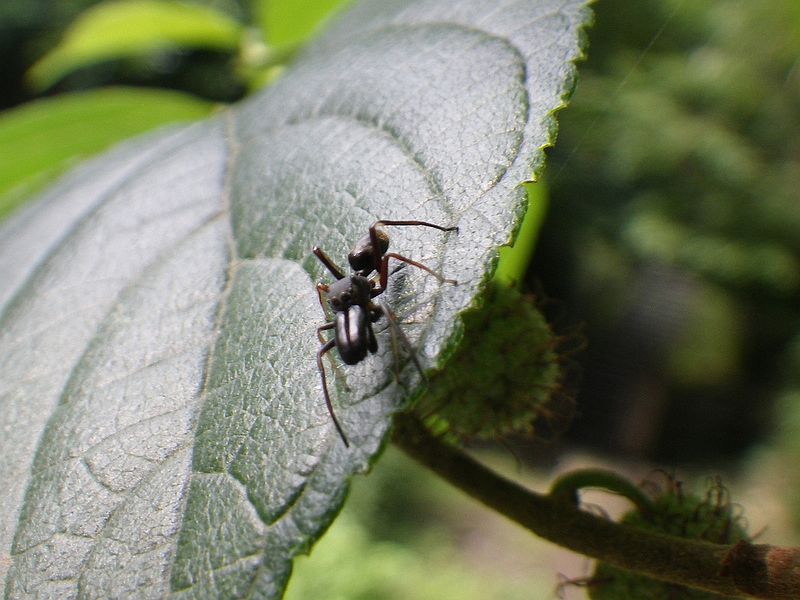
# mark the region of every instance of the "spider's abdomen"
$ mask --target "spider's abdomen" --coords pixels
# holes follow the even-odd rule
[[[335,337],[336,347],[342,359],[346,364],[351,365],[358,363],[366,356],[370,343],[367,313],[361,306],[356,305],[335,314]]]

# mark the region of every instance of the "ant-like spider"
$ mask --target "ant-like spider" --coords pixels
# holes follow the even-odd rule
[[[345,446],[349,447],[349,442],[335,415],[328,391],[322,357],[335,346],[344,363],[350,365],[356,364],[366,357],[368,351],[375,354],[378,347],[372,324],[379,320],[382,315],[386,315],[393,332],[397,332],[409,351],[418,370],[422,375],[422,370],[405,336],[399,329],[393,312],[381,302],[377,303],[372,300],[386,290],[389,274],[389,259],[393,258],[426,271],[442,282],[457,284],[455,280],[446,279],[428,267],[407,257],[388,251],[390,237],[379,227],[384,226],[423,226],[445,231],[458,231],[458,227],[445,227],[422,221],[410,221],[378,220],[370,227],[368,233],[357,242],[347,257],[353,273],[348,276],[317,246],[311,250],[337,280],[331,284],[318,283],[317,288],[320,304],[325,312],[324,294],[328,304],[335,311],[333,320],[317,328],[317,335],[322,345],[317,353],[317,364],[321,377],[324,396],[329,414]],[[321,332],[334,329],[334,336],[326,342]]]

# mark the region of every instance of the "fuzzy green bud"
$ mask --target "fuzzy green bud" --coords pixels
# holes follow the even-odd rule
[[[444,370],[433,377],[428,391],[417,406],[417,412],[435,432],[448,432],[461,439],[498,439],[512,434],[532,432],[536,419],[548,411],[548,403],[560,392],[563,373],[558,347],[560,342],[530,297],[504,284],[492,282],[482,299],[482,305],[463,314],[464,337]]]
[[[637,510],[629,512],[622,518],[622,522],[636,528],[687,539],[701,540],[721,544],[730,544],[749,539],[740,517],[735,513],[727,491],[719,480],[713,480],[705,496],[684,493],[679,482],[670,481],[670,489],[653,500],[652,509],[646,516]],[[649,600],[715,600],[727,597],[666,582],[659,581],[598,562],[593,575],[588,582],[589,597],[595,600],[637,600],[645,598]]]

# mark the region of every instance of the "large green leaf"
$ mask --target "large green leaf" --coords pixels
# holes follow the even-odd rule
[[[370,0],[346,13],[275,85],[245,104],[205,123],[126,145],[76,171],[0,229],[0,494],[0,565],[9,598],[31,595],[106,597],[182,595],[224,597],[280,595],[290,572],[292,556],[307,549],[335,517],[353,473],[365,471],[382,447],[393,414],[421,389],[419,377],[408,364],[395,382],[389,334],[379,322],[379,353],[353,367],[339,367],[333,400],[352,447],[344,448],[326,412],[315,362],[317,325],[323,321],[314,282],[329,277],[308,252],[317,243],[339,261],[376,218],[419,218],[460,228],[458,235],[418,228],[392,230],[392,247],[459,280],[459,286],[442,285],[416,268],[402,269],[382,297],[394,307],[426,368],[438,368],[458,336],[458,313],[470,305],[491,272],[500,245],[508,242],[524,210],[525,189],[520,185],[542,161],[542,148],[552,142],[555,111],[571,89],[581,26],[588,14],[579,0],[439,1]]]

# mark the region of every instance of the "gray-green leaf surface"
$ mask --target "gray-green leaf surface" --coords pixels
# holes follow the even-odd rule
[[[392,248],[459,280],[448,286],[412,267],[397,272],[383,298],[393,307],[425,368],[437,368],[458,336],[458,314],[474,300],[496,257],[498,245],[508,242],[524,207],[523,181],[537,168],[554,129],[553,113],[570,91],[586,10],[578,0],[436,1],[371,0],[344,14],[275,85],[243,104],[201,124],[131,142],[76,171],[0,228],[0,572],[7,597],[210,597],[279,597],[290,573],[292,556],[309,548],[338,512],[351,476],[366,469],[385,441],[392,414],[420,390],[419,378],[407,363],[397,380],[387,325],[378,322],[379,353],[352,367],[328,368],[334,404],[352,445],[345,449],[326,412],[315,362],[317,326],[323,322],[314,282],[331,278],[308,251],[317,244],[342,265],[351,246],[375,219],[420,219],[461,228],[457,235],[423,228],[392,229]]]

